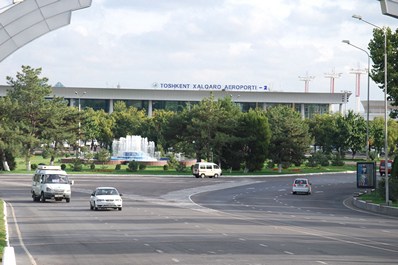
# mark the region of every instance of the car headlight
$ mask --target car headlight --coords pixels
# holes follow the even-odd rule
[[[50,187],[46,187],[46,191],[49,192],[53,191],[52,190]]]
[[[105,199],[97,199],[95,200],[100,202],[101,201],[105,201]]]

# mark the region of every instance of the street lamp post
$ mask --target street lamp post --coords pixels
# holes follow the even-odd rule
[[[78,156],[80,156],[80,152],[81,138],[81,122],[80,117],[81,107],[81,103],[80,101],[81,97],[77,91],[75,91],[76,96],[77,94],[78,100],[78,109],[79,115],[78,132]],[[87,94],[86,93],[85,90],[82,94],[83,95]]]
[[[369,109],[370,93],[370,57],[369,53],[365,50],[355,45],[351,44],[349,40],[343,40],[342,42],[347,44],[364,52],[365,52],[368,57],[368,69],[367,88],[367,108],[366,113],[367,111],[366,124],[366,159],[369,160],[369,113],[370,107]]]
[[[356,15],[351,16],[356,19],[360,20],[370,25],[383,31],[384,33],[384,118],[385,122],[384,127],[384,136],[385,168],[385,191],[386,195],[385,197],[386,205],[389,205],[389,186],[388,165],[388,113],[387,90],[387,86],[388,88],[387,80],[388,82],[387,75],[387,68],[388,70],[387,63],[387,30],[380,27],[363,19],[360,15]]]

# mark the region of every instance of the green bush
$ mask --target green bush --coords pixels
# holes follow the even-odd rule
[[[323,166],[329,166],[329,157],[325,154],[321,152],[317,152],[308,158],[308,163],[307,161],[306,166],[311,167],[316,167],[320,165]]]
[[[146,169],[146,165],[144,164],[139,164],[139,170],[142,171]]]
[[[134,172],[138,171],[139,166],[138,162],[137,162],[133,160],[134,161],[130,161],[128,164],[127,171],[131,171]]]
[[[169,169],[169,167],[166,163],[164,166],[163,164],[163,169],[164,171],[168,171]]]
[[[175,168],[177,172],[186,172],[187,170],[187,168],[185,164],[180,163],[175,167],[177,168]]]
[[[38,167],[38,165],[36,164],[31,164],[31,168],[32,170],[36,170]]]
[[[92,163],[91,165],[90,163],[90,168],[91,170],[95,170],[96,165],[94,164],[96,163]]]
[[[291,165],[291,163],[289,162],[282,162],[282,168],[284,169],[288,169]]]
[[[341,155],[337,154],[333,156],[332,159],[331,164],[334,166],[344,166],[345,164],[345,163],[342,158]]]
[[[82,171],[83,169],[83,165],[82,161],[78,158],[75,159],[71,161],[73,162],[70,164],[69,165],[72,171]]]
[[[266,165],[266,168],[271,169],[273,169],[275,167],[275,163],[271,160],[269,160]]]
[[[398,179],[396,178],[389,178],[389,200],[396,202],[398,201]],[[379,181],[377,191],[380,195],[380,196],[384,198],[386,197],[385,188],[385,178],[383,178]]]
[[[101,149],[98,153],[96,153],[94,157],[100,162],[108,162],[110,159],[110,155],[109,151],[105,149]]]
[[[116,164],[115,169],[116,170],[118,171],[121,170],[121,164]]]
[[[65,170],[66,168],[66,164],[61,164],[61,170]]]

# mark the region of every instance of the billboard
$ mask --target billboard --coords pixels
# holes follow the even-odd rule
[[[376,163],[374,162],[357,162],[357,188],[371,189],[376,187]]]

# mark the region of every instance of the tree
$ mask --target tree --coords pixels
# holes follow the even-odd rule
[[[112,131],[115,139],[116,138],[124,137],[128,135],[141,135],[141,128],[143,121],[147,118],[144,110],[139,111],[138,109],[133,106],[127,107],[125,102],[121,101],[116,101],[114,107],[114,111],[110,115],[113,121]]]
[[[7,120],[14,120],[13,128],[18,135],[18,140],[21,144],[22,155],[24,156],[27,170],[30,170],[30,160],[33,150],[47,143],[56,139],[55,133],[60,133],[58,126],[69,122],[71,112],[66,110],[66,103],[61,99],[53,96],[51,100],[46,100],[51,96],[52,90],[51,86],[47,84],[48,79],[44,77],[40,78],[41,68],[34,69],[29,66],[22,66],[22,71],[17,73],[15,78],[8,76],[7,81],[12,88],[7,93],[6,98],[11,102],[12,110],[5,113]]]
[[[370,131],[369,129],[370,135],[370,145],[373,146],[376,150],[379,155],[382,151],[384,147],[384,118],[380,117],[376,117],[371,121],[370,126]]]
[[[235,128],[236,128],[239,116],[241,112],[236,104],[232,102],[231,98],[229,97],[223,99],[215,100],[212,93],[209,98],[205,98],[199,103],[193,106],[184,108],[182,112],[178,113],[175,117],[171,118],[165,138],[171,141],[176,150],[186,153],[194,150],[196,158],[199,161],[204,158],[208,161],[216,161],[220,164],[222,160],[222,154],[226,147],[233,141]]]
[[[247,170],[251,172],[262,169],[268,154],[268,150],[270,142],[271,133],[267,117],[264,111],[258,109],[254,110],[250,109],[249,112],[245,113],[241,115],[240,123],[238,127],[238,137],[240,137],[240,142],[242,143],[243,159]]]
[[[373,31],[373,39],[370,40],[368,46],[373,63],[371,73],[371,77],[379,86],[384,92],[385,84],[385,68],[384,47],[385,39],[384,30],[387,35],[387,90],[388,99],[391,103],[392,106],[398,106],[398,66],[396,63],[398,59],[398,54],[396,51],[396,47],[398,47],[398,29],[393,32],[389,27],[383,29],[375,28]],[[390,116],[394,118],[398,117],[398,110],[391,110]]]
[[[6,114],[13,112],[16,105],[13,105],[9,97],[2,97],[0,100],[0,160],[1,164],[0,166],[1,170],[7,171],[11,170],[16,167],[11,165],[20,147],[18,139],[19,139],[19,134],[18,130],[15,125],[17,121]]]
[[[344,143],[344,147],[351,149],[353,158],[354,158],[357,152],[364,149],[366,146],[366,123],[363,117],[356,113],[355,114],[351,109],[346,116],[342,116],[339,120],[340,136],[340,141]]]
[[[168,142],[165,137],[165,133],[171,120],[177,113],[172,111],[166,110],[154,110],[151,117],[146,118],[143,122],[141,127],[142,129],[142,136],[147,138],[156,143],[157,149],[163,151],[163,148],[167,148],[170,147]]]
[[[301,118],[300,114],[288,106],[279,105],[269,108],[267,111],[267,115],[272,134],[270,143],[269,154],[270,157],[274,163],[279,164],[279,172],[282,168],[282,164],[291,164],[289,163],[301,164],[305,157],[305,154],[310,144],[309,129],[307,123]]]
[[[336,146],[335,138],[339,135],[340,131],[337,125],[337,121],[339,114],[324,114],[320,115],[316,115],[312,118],[307,121],[309,127],[309,131],[314,140],[314,146],[320,147],[324,153],[330,154]]]
[[[111,148],[114,137],[115,138],[112,130],[113,126],[113,120],[108,113],[101,109],[94,112],[95,116],[92,117],[92,121],[99,130],[97,138],[97,142],[98,141],[100,146],[109,150]]]

